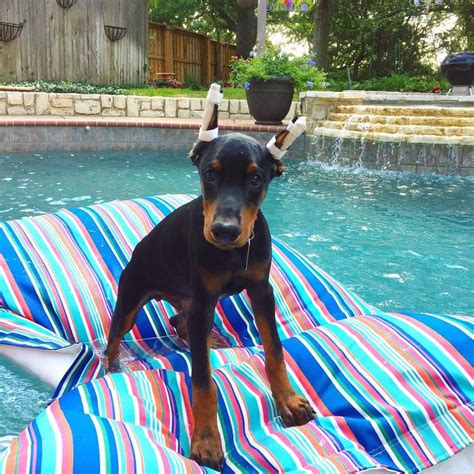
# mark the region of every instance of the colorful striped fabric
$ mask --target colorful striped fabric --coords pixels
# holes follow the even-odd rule
[[[356,472],[376,467],[411,473],[433,465],[457,453],[474,440],[472,318],[441,315],[393,314],[377,311],[283,243],[274,240],[271,279],[275,292],[277,318],[293,385],[313,403],[319,417],[303,427],[285,428],[275,408],[264,372],[264,358],[246,294],[223,299],[217,307],[213,334],[221,346],[212,350],[213,377],[219,393],[219,419],[226,457],[224,472],[319,472],[323,473]],[[150,303],[140,313],[137,325],[121,348],[125,373],[103,376],[99,358],[115,300],[118,279],[137,242],[167,214],[190,198],[176,195],[131,200],[71,210],[0,224],[0,307],[0,343],[52,350],[79,343],[83,351],[57,388],[57,399],[26,428],[0,458],[0,473],[27,472],[204,472],[202,468],[188,459],[192,421],[190,397],[190,359],[186,344],[177,338],[168,320],[174,309],[166,303]]]
[[[0,308],[0,354],[1,352],[1,346],[11,346],[20,347],[26,349],[35,349],[45,351],[58,351],[58,353],[72,346],[69,342],[56,335],[49,330],[36,323],[10,311]],[[82,383],[98,377],[105,373],[96,352],[87,344],[77,343],[75,349],[73,359],[69,368],[62,378],[53,394],[53,398],[58,397],[67,391]]]
[[[243,362],[226,365],[213,372],[219,395],[219,421],[223,435],[226,460],[225,472],[356,472],[373,467],[386,467],[399,472],[413,472],[432,465],[457,452],[471,442],[473,436],[472,389],[468,375],[469,367],[458,347],[469,338],[466,322],[461,319],[423,315],[413,317],[391,314],[383,317],[363,316],[333,323],[307,331],[284,341],[292,383],[310,399],[318,414],[317,420],[301,427],[285,428],[276,411],[264,374],[264,359],[262,353],[256,353]],[[13,443],[0,464],[5,472],[202,472],[195,463],[186,459],[189,452],[189,427],[192,423],[189,395],[189,373],[170,370],[152,370],[107,376],[80,386],[53,403]],[[450,333],[448,339],[442,339],[433,328],[440,325]],[[438,349],[433,353],[426,349],[431,345]]]

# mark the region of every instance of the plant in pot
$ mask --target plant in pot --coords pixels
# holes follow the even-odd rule
[[[265,124],[280,125],[290,109],[295,89],[298,93],[304,90],[319,90],[323,89],[324,74],[316,68],[316,64],[313,58],[309,56],[292,58],[278,50],[272,49],[262,56],[255,56],[245,59],[233,57],[230,63],[231,69],[230,83],[233,87],[245,87],[250,114],[255,118],[257,124]]]

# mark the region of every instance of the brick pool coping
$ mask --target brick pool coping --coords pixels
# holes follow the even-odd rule
[[[201,119],[156,118],[141,118],[119,117],[115,118],[99,117],[95,116],[91,117],[85,117],[31,116],[3,116],[0,120],[0,127],[19,126],[27,127],[42,126],[58,126],[83,127],[87,126],[96,127],[143,127],[181,129],[199,129],[201,123]],[[219,120],[219,126],[220,130],[235,131],[260,132],[279,132],[287,126],[285,125],[257,125],[253,121],[239,120],[224,120]]]

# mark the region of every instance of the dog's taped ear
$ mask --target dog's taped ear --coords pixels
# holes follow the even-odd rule
[[[189,154],[189,156],[195,165],[199,165],[200,158],[207,144],[218,137],[218,109],[224,95],[220,91],[220,85],[215,83],[210,86],[206,99],[202,121],[202,124],[199,131],[198,140],[193,147]]]
[[[192,149],[189,153],[188,156],[191,160],[194,165],[198,166],[200,162],[201,157],[205,149],[208,144],[208,142],[204,141],[200,141],[196,142]]]
[[[282,158],[292,144],[306,129],[306,118],[295,116],[288,126],[287,129],[277,134],[268,142],[266,146],[269,151],[275,170],[276,177],[282,174],[284,166],[283,165]]]

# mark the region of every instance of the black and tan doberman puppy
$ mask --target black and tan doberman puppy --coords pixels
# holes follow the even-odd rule
[[[296,393],[289,383],[281,344],[276,327],[273,291],[269,281],[271,258],[271,239],[266,220],[259,208],[264,199],[271,179],[281,173],[281,163],[274,159],[269,151],[255,140],[240,134],[228,134],[208,142],[200,141],[194,148],[191,158],[198,167],[202,189],[202,196],[179,208],[168,216],[138,244],[120,279],[118,297],[112,320],[106,353],[110,371],[119,370],[118,356],[121,339],[133,327],[138,310],[150,299],[164,299],[177,308],[178,314],[171,319],[180,336],[189,339],[192,360],[192,406],[194,422],[191,445],[191,458],[204,465],[220,470],[224,459],[217,423],[217,397],[215,385],[212,381],[209,355],[211,330],[215,307],[219,297],[247,290],[265,351],[266,371],[279,412],[287,426],[301,425],[314,418],[314,412],[307,400]]]

